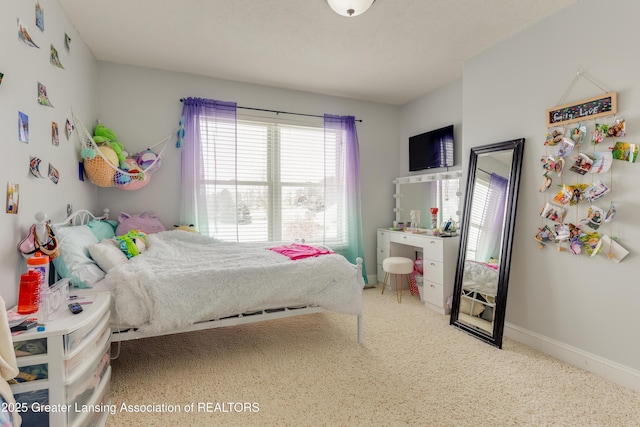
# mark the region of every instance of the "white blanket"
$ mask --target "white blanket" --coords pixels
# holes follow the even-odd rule
[[[112,292],[115,302],[114,319],[117,324],[138,327],[142,332],[152,334],[190,325],[198,321],[215,319],[256,310],[314,304],[329,310],[350,314],[360,314],[362,309],[362,286],[357,279],[356,268],[340,255],[333,254],[293,261],[286,257],[267,248],[279,245],[272,243],[226,243],[193,233],[173,230],[149,235],[149,249],[121,266],[110,270],[103,282]]]
[[[465,261],[463,288],[467,290],[473,290],[489,296],[496,296],[497,292],[498,278],[498,274],[497,265],[496,268],[487,264],[473,261]]]

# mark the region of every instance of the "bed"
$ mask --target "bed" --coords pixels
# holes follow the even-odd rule
[[[473,317],[477,317],[483,319],[488,322],[493,322],[496,294],[497,294],[498,274],[498,265],[467,260],[465,263],[462,290],[460,312]]]
[[[59,277],[68,277],[75,286],[71,293],[93,293],[107,290],[112,296],[112,342],[222,327],[321,312],[327,310],[355,316],[357,325],[357,341],[362,344],[362,291],[364,287],[361,258],[353,265],[340,255],[332,253],[293,259],[272,249],[279,243],[229,243],[181,230],[164,231],[147,235],[148,249],[137,256],[119,261],[112,256],[107,264],[106,251],[117,257],[109,246],[115,247],[108,232],[109,212],[97,217],[83,209],[72,214],[61,223],[52,224],[61,254],[54,262]]]

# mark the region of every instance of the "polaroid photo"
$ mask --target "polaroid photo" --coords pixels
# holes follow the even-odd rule
[[[542,210],[540,215],[544,218],[548,219],[552,221],[562,223],[566,217],[567,211],[566,209],[558,205],[551,203],[546,203]]]

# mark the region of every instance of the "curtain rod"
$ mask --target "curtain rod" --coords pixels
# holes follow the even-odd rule
[[[251,110],[256,111],[269,112],[277,114],[285,114],[302,116],[313,117],[324,118],[324,116],[323,115],[319,115],[300,113],[282,111],[266,109],[257,108],[249,107],[236,106],[236,108],[240,109]],[[355,119],[356,122],[362,122],[362,119]],[[184,101],[183,97],[180,101],[180,102],[184,102]]]

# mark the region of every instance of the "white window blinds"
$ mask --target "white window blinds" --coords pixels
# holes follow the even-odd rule
[[[470,260],[481,261],[487,261],[476,259],[476,254],[478,247],[479,239],[485,216],[485,208],[488,195],[489,181],[483,177],[476,176],[476,185],[474,186],[472,203],[468,234],[466,259]]]
[[[202,135],[203,149],[204,175],[201,188],[206,193],[209,229],[214,237],[227,241],[282,241],[303,240],[309,243],[325,243],[335,249],[345,245],[345,150],[341,132],[325,132],[321,120],[311,126],[272,121],[238,119],[235,129],[229,129],[228,133],[218,127],[213,131]]]

